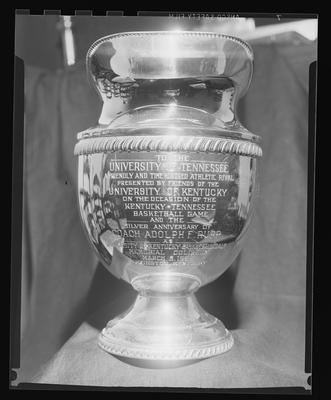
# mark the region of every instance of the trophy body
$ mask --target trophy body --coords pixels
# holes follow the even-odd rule
[[[257,137],[244,128],[236,118],[235,109],[237,100],[247,90],[252,74],[252,53],[248,45],[235,38],[214,34],[187,32],[138,32],[114,35],[101,39],[91,46],[87,56],[87,67],[104,103],[98,126],[79,133],[75,153],[78,157],[78,184],[80,208],[83,224],[93,247],[108,270],[117,277],[130,283],[138,292],[137,299],[130,309],[109,322],[100,334],[99,345],[108,352],[131,358],[155,360],[186,360],[203,358],[222,353],[230,349],[234,339],[222,322],[202,309],[195,298],[194,292],[204,285],[218,278],[231,264],[239,253],[252,212],[256,190],[256,176],[257,160],[262,154]]]

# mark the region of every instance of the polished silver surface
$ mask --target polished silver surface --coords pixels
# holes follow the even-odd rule
[[[239,97],[245,93],[251,80],[253,56],[250,47],[239,39],[216,34],[188,32],[138,32],[113,35],[98,40],[90,49],[87,56],[87,69],[104,102],[102,113],[98,125],[79,133],[75,153],[78,157],[79,204],[84,228],[93,247],[108,271],[131,284],[138,292],[137,300],[130,310],[111,321],[101,333],[99,343],[106,351],[122,356],[153,360],[182,360],[204,358],[229,350],[233,343],[232,335],[219,320],[202,310],[193,294],[200,287],[218,278],[231,264],[240,252],[253,209],[257,190],[257,160],[262,154],[258,136],[250,132],[237,120],[235,108]]]
[[[237,100],[246,92],[251,80],[253,69],[253,54],[249,45],[240,39],[221,34],[198,32],[137,32],[121,33],[104,37],[95,42],[87,53],[87,68],[93,83],[104,101],[104,109],[100,119],[101,124],[107,124],[114,118],[119,111],[131,109],[145,105],[174,102],[181,105],[199,108],[207,111],[225,123],[235,125],[236,121],[234,113]],[[129,105],[123,108],[123,103]]]

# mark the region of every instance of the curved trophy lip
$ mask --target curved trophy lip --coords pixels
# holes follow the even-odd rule
[[[142,36],[160,35],[197,36],[202,36],[223,39],[231,40],[241,45],[246,51],[248,56],[253,60],[253,51],[249,43],[235,36],[220,33],[205,31],[192,31],[170,30],[166,30],[162,31],[126,31],[108,35],[102,37],[95,41],[90,47],[88,51],[86,57],[87,62],[98,45],[110,39],[115,39],[128,36],[135,36],[133,35]]]
[[[139,72],[138,77],[134,71],[128,74],[134,79],[170,79],[190,77],[194,76],[197,77],[227,77],[233,80],[236,76],[236,81],[241,83],[238,86],[238,94],[240,98],[246,93],[250,85],[253,73],[253,64],[254,60],[253,51],[249,43],[237,37],[221,33],[197,31],[185,31],[170,30],[166,31],[132,31],[116,33],[101,37],[90,46],[86,56],[86,68],[90,77],[92,77],[97,90],[99,90],[96,84],[94,75],[91,70],[91,63],[92,57],[102,43],[120,40],[130,37],[147,38],[152,36],[157,37],[167,36],[188,37],[199,39],[200,38],[208,38],[224,42],[232,43],[244,51],[251,67],[240,67],[236,71],[235,66],[237,63],[232,60],[234,52],[223,51],[223,58],[227,53],[231,62],[225,62],[229,71],[225,72],[225,63],[222,68],[216,64],[222,62],[222,50],[214,51],[218,56],[217,62],[209,72],[200,71],[201,65],[195,74],[191,72],[187,77],[181,68],[172,75],[161,70],[157,73],[153,73],[149,76],[150,72]],[[118,76],[122,75],[119,71],[113,73]],[[123,71],[123,76],[127,75],[127,71]],[[149,50],[153,53],[156,49]],[[145,49],[149,49],[148,44]],[[179,59],[182,57],[173,57]],[[202,51],[200,48],[197,52]],[[183,55],[180,51],[178,54]]]

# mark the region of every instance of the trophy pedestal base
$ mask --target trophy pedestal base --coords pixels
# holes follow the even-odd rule
[[[123,314],[110,321],[100,334],[99,339],[99,346],[106,351],[118,356],[144,360],[197,360],[221,354],[229,350],[233,344],[233,338],[231,334],[224,326],[222,322],[202,309],[193,294],[184,295],[150,296],[139,294],[133,306]]]

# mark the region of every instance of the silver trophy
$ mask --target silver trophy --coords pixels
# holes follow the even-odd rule
[[[229,350],[233,344],[233,337],[220,320],[203,310],[197,301],[194,293],[202,286],[217,279],[232,263],[240,252],[252,212],[257,190],[256,174],[257,160],[262,154],[258,136],[251,133],[236,119],[236,103],[247,90],[252,76],[253,53],[249,45],[238,38],[213,33],[164,31],[160,32],[134,32],[114,34],[97,40],[87,52],[87,66],[88,74],[103,100],[103,108],[98,125],[79,133],[75,153],[78,157],[78,191],[81,217],[90,242],[106,268],[115,276],[128,282],[137,292],[136,302],[127,311],[110,321],[100,334],[98,343],[105,351],[120,356],[145,360],[193,360],[214,356]]]

